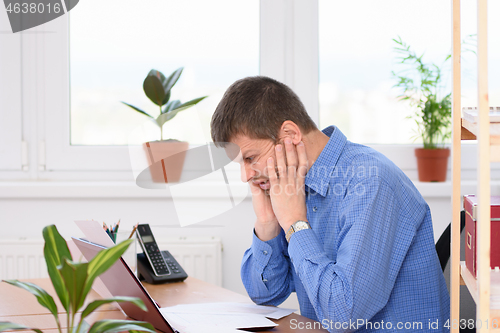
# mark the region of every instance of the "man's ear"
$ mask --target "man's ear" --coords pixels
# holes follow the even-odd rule
[[[295,145],[302,141],[302,134],[300,129],[297,124],[289,120],[286,121],[281,125],[279,136],[279,140],[282,141],[287,138],[290,138]]]

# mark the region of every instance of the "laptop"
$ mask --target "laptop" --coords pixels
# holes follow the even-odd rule
[[[158,306],[140,282],[124,260],[121,257],[114,265],[105,272],[99,276],[110,293],[114,296],[127,296],[140,298],[148,309],[147,313],[131,303],[119,303],[119,305],[128,317],[137,320],[151,323],[157,330],[168,333],[179,333],[167,321],[161,313]],[[89,261],[96,256],[98,252],[106,248],[81,239],[71,237],[85,258]]]
[[[148,311],[144,311],[131,303],[124,302],[118,304],[126,315],[131,318],[137,320],[151,323],[157,330],[167,333],[181,333],[172,326],[161,312],[161,308],[157,304],[152,298],[126,262],[121,258],[105,272],[99,276],[102,281],[112,296],[122,296],[137,297],[143,301]],[[239,322],[240,327],[226,328],[232,332],[238,329],[250,329],[253,331],[272,328],[278,325],[263,316],[258,315],[256,320],[252,311],[243,315],[231,316],[234,320]],[[74,242],[85,258],[89,261],[96,256],[98,252],[106,248],[83,239],[72,237]],[[207,320],[208,324],[221,319],[214,316],[207,314],[209,318],[194,314],[194,317],[190,320],[201,321]],[[178,329],[191,331],[198,326],[186,327],[179,323]],[[225,327],[215,327],[219,333]]]

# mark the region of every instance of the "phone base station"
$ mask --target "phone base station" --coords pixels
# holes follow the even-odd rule
[[[144,253],[137,253],[137,272],[139,280],[144,280],[150,284],[157,284],[177,282],[181,282],[185,280],[188,276],[186,272],[177,263],[171,254],[167,251],[161,251],[163,256],[168,263],[171,259],[177,264],[175,272],[172,268],[169,275],[155,275],[149,262]]]

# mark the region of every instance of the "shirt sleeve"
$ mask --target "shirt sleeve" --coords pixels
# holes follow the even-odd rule
[[[312,228],[293,233],[288,248],[290,257],[297,274],[300,278],[319,321],[325,320],[344,323],[360,319],[369,320],[387,304],[397,276],[405,256],[416,232],[416,227],[401,215],[404,210],[397,200],[397,196],[387,183],[375,176],[351,186],[341,204],[338,217],[340,226],[339,233],[336,237],[337,256],[335,260],[330,260],[318,240]]]
[[[290,293],[294,291],[294,287],[290,260],[288,256],[287,244],[283,230],[278,236],[270,240],[265,242],[259,239],[254,232],[252,246],[244,254],[241,267],[241,275],[243,283],[251,299],[257,304],[272,305],[277,306],[287,299]]]

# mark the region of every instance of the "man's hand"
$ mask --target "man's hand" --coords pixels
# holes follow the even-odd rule
[[[273,211],[270,198],[268,194],[257,184],[250,182],[250,186],[252,194],[252,201],[254,210],[257,217],[257,220],[255,224],[255,232],[258,238],[263,241],[267,241],[272,239],[279,235],[281,229],[277,219]]]
[[[307,157],[304,144],[301,142],[295,147],[290,139],[285,139],[284,150],[282,145],[276,145],[276,167],[272,156],[267,161],[267,168],[271,187],[269,191],[273,210],[280,225],[286,233],[292,224],[299,220],[307,221],[305,198],[305,178],[307,171]],[[285,160],[285,151],[286,149],[286,163]],[[275,172],[277,168],[279,175]]]

